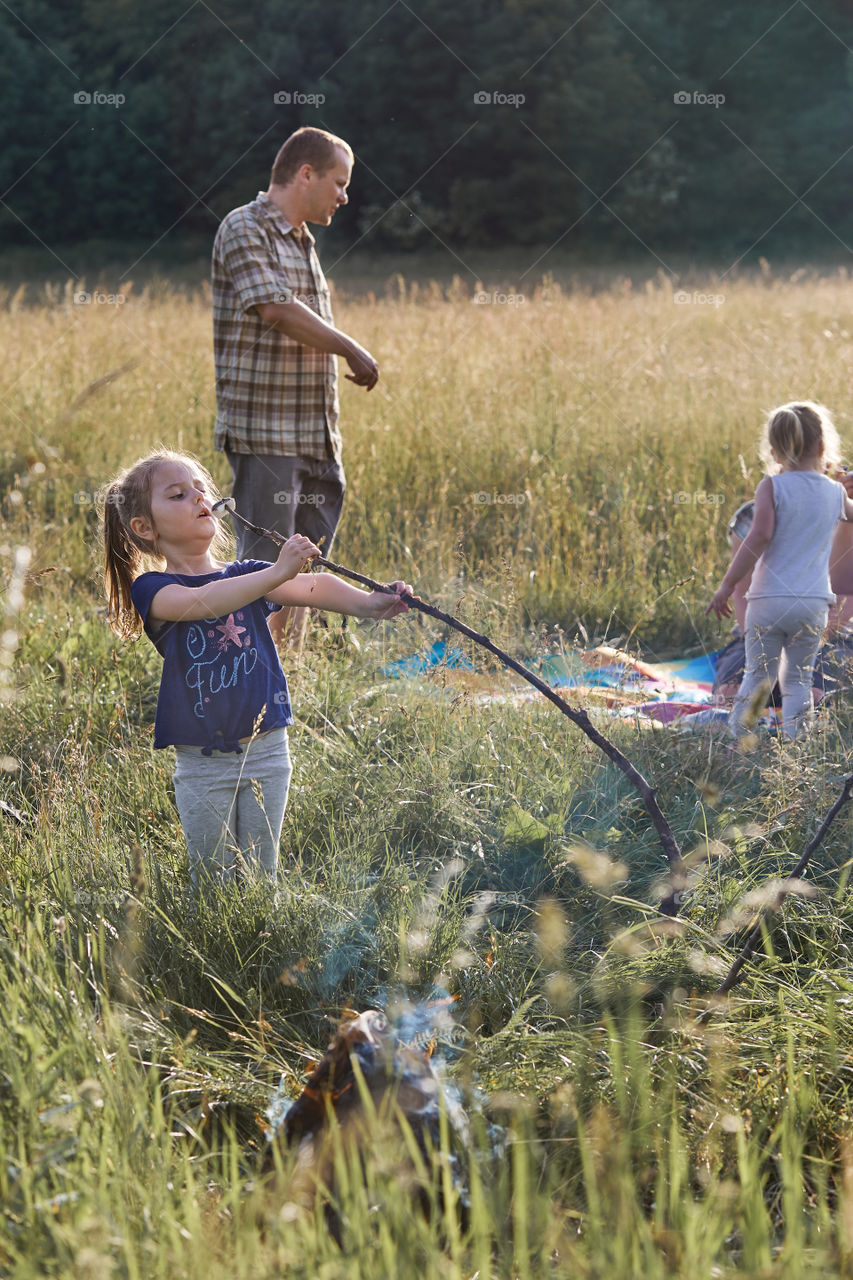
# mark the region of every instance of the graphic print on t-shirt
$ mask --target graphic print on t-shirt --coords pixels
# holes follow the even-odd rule
[[[248,648],[251,643],[251,639],[247,634],[245,640],[241,640],[241,635],[247,631],[246,627],[236,625],[234,613],[230,613],[224,623],[219,623],[216,628],[221,634],[218,644],[220,652],[225,651],[231,641],[239,648],[244,645]],[[237,614],[237,618],[242,620],[243,616],[242,611]]]
[[[199,695],[192,708],[198,719],[205,719],[205,707],[216,694],[236,686],[253,671],[258,661],[258,650],[251,646],[251,638],[246,627],[239,624],[243,617],[243,611],[230,613],[223,623],[214,618],[191,625],[186,636],[187,653],[190,660],[185,678],[188,687]]]

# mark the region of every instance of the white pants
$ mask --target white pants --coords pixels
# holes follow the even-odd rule
[[[745,669],[743,679],[730,715],[729,725],[737,737],[745,731],[744,720],[763,682],[768,681],[771,689],[778,678],[782,696],[782,726],[784,734],[793,737],[813,713],[812,690],[812,672],[828,618],[828,604],[825,598],[768,597],[748,601],[745,622]]]
[[[244,744],[242,753],[215,753],[204,757],[201,747],[177,746],[174,779],[176,802],[187,843],[193,892],[198,895],[206,882],[233,882],[241,858],[244,868],[276,881],[279,841],[292,771],[286,730],[278,727]]]

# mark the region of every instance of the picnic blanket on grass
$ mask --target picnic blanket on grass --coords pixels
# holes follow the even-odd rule
[[[603,645],[594,648],[528,658],[523,663],[555,690],[577,690],[587,704],[591,702],[612,715],[633,720],[648,728],[669,725],[686,728],[726,722],[730,705],[721,705],[712,690],[718,652],[659,663],[649,663],[618,649]],[[423,652],[387,664],[380,670],[391,678],[411,678],[452,670],[454,689],[462,685],[479,701],[523,701],[540,697],[532,686],[518,683],[518,676],[506,671],[507,684],[493,672],[480,672],[461,649],[439,640]],[[769,708],[762,720],[769,725],[775,721],[775,713]]]

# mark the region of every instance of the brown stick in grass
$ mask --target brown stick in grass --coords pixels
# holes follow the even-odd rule
[[[415,596],[402,592],[398,597],[411,607],[448,625],[496,656],[506,666],[517,673],[557,707],[568,718],[622,771],[639,794],[655,828],[671,870],[675,870],[682,858],[678,842],[657,801],[656,790],[619,749],[592,724],[587,713],[571,706],[543,680],[492,642],[488,637],[475,631],[451,615]],[[320,556],[314,558],[313,563],[377,591],[392,595],[398,594],[393,588]],[[228,498],[215,503],[213,509],[223,506],[241,523],[257,534],[282,545],[286,540],[282,535],[252,523],[235,510],[232,499]],[[672,891],[659,907],[667,915],[677,915],[679,895]]]
[[[853,789],[853,774],[849,774],[845,780],[841,791],[789,877],[789,881],[799,880],[806,869],[812,855],[822,842],[826,834],[840,811],[849,800]],[[740,979],[743,969],[755,951],[761,939],[764,927],[764,917],[756,923],[726,977],[714,993],[715,997],[722,998],[733,988]],[[713,1015],[713,1007],[708,1007],[700,1018],[701,1022],[706,1023]],[[784,886],[781,897],[785,896]]]

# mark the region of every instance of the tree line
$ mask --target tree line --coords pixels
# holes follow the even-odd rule
[[[93,238],[150,239],[214,233],[217,219],[267,185],[272,157],[283,138],[299,124],[316,124],[347,137],[358,158],[349,213],[333,234],[373,250],[520,245],[641,246],[664,260],[669,252],[727,249],[734,256],[784,251],[844,255],[853,243],[853,9],[847,0],[757,0],[688,6],[683,0],[502,0],[327,0],[313,5],[287,0],[75,0],[18,0],[0,9],[0,231],[5,245],[74,243]]]

